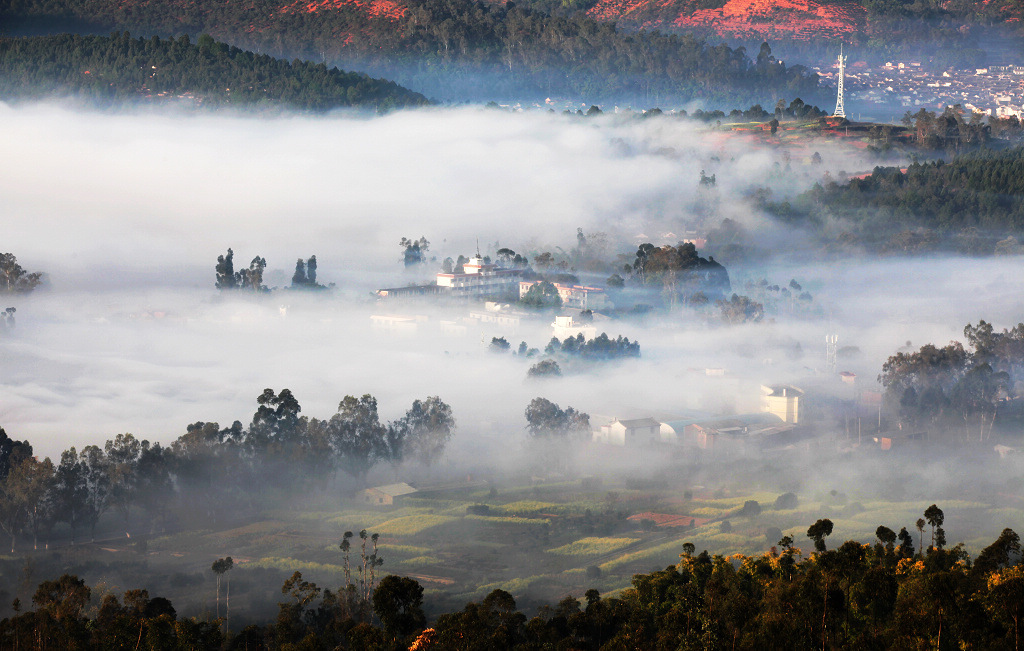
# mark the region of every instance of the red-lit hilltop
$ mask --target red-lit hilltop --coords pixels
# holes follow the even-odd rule
[[[867,29],[867,11],[855,1],[817,2],[813,0],[729,0],[717,8],[700,8],[700,4],[691,0],[600,0],[587,13],[595,19],[617,22],[621,25],[665,30],[674,29],[703,28],[727,37],[746,40],[765,39],[808,39],[837,38]]]

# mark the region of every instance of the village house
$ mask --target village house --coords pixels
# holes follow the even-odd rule
[[[684,436],[684,442],[710,454],[722,456],[759,453],[767,449],[784,447],[790,443],[790,439],[787,435],[794,430],[794,426],[783,422],[777,416],[762,413],[711,419],[686,426]]]
[[[786,423],[795,424],[799,423],[799,411],[800,401],[804,394],[802,390],[789,385],[764,385],[760,388],[762,392],[761,405],[762,411],[776,416]]]
[[[418,492],[416,488],[404,482],[393,484],[368,488],[359,492],[356,497],[357,501],[366,504],[381,506],[390,506],[395,504],[405,496]]]
[[[568,316],[556,316],[555,321],[551,324],[553,337],[562,340],[582,334],[585,339],[594,339],[597,334],[597,328],[590,324],[586,324],[575,321],[574,317],[570,315]]]
[[[374,331],[383,333],[399,335],[411,335],[416,334],[419,328],[419,324],[427,321],[428,317],[421,315],[412,316],[406,315],[384,315],[376,314],[371,316],[371,323]]]
[[[653,418],[641,418],[643,419],[623,420],[615,419],[609,425],[604,425],[597,431],[593,432],[593,441],[595,442],[624,447],[639,447],[653,444],[661,441],[661,423]]]

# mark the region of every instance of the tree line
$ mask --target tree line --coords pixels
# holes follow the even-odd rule
[[[279,57],[338,63],[398,80],[405,85],[459,100],[514,96],[543,98],[557,95],[653,104],[697,99],[726,100],[783,94],[809,96],[818,93],[818,76],[802,66],[788,66],[778,61],[754,63],[744,49],[711,43],[699,37],[643,31],[631,33],[580,14],[551,15],[523,5],[462,0],[427,0],[391,6],[388,11],[370,12],[355,3],[336,5],[329,9],[302,11],[282,1],[242,6],[231,3],[169,3],[131,7],[108,0],[65,0],[56,6],[46,0],[19,0],[0,12],[0,20],[16,29],[56,18],[75,27],[128,30],[143,34],[210,34],[220,40]]]
[[[248,267],[236,271],[234,265],[234,252],[230,247],[226,254],[218,256],[215,268],[216,277],[215,287],[222,291],[240,290],[256,293],[264,293],[272,290],[263,283],[263,277],[267,264],[266,259],[258,255],[253,258]],[[328,287],[317,282],[317,271],[318,265],[315,254],[306,260],[298,257],[289,289],[298,290],[324,290],[335,287],[332,282]]]
[[[107,106],[138,102],[168,102],[186,98],[204,106],[277,107],[319,112],[344,107],[355,107],[382,110],[428,104],[427,99],[392,82],[305,61],[289,61],[257,54],[224,44],[203,33],[194,45],[186,34],[178,38],[132,38],[127,31],[106,36],[83,36],[68,34],[20,38],[0,37],[0,98],[21,100],[71,96],[88,100]]]
[[[1001,402],[1020,395],[1021,383],[1024,379],[1024,323],[999,331],[982,319],[977,325],[968,324],[963,330],[967,346],[956,340],[941,348],[929,343],[916,350],[897,352],[884,363],[879,379],[885,390],[885,407],[901,429],[956,432],[962,442],[989,440]]]
[[[764,207],[782,220],[820,228],[829,219],[840,218],[848,222],[850,230],[836,244],[858,243],[885,251],[904,252],[925,251],[943,246],[971,254],[991,254],[1009,246],[1008,252],[1017,252],[1009,242],[997,247],[1007,235],[1020,234],[1024,223],[1024,146],[1000,150],[984,149],[961,154],[948,161],[914,162],[904,170],[893,167],[876,167],[871,174],[841,184],[831,181],[817,185],[791,202],[763,203]]]
[[[13,552],[19,537],[31,539],[34,549],[49,542],[57,525],[65,525],[72,545],[85,533],[94,539],[99,519],[109,512],[115,514],[125,530],[163,530],[175,526],[181,514],[217,522],[233,512],[255,510],[273,490],[325,488],[340,470],[361,482],[377,463],[399,464],[408,460],[430,465],[440,458],[456,425],[450,406],[437,397],[415,400],[403,416],[391,422],[381,422],[374,396],[346,396],[327,420],[300,415],[301,406],[291,391],[266,389],[257,399],[258,406],[248,427],[237,421],[223,429],[215,422],[198,422],[188,425],[185,433],[167,447],[123,433],[103,444],[65,450],[56,462],[35,457],[30,442],[13,440],[0,427],[0,527],[10,538]]]
[[[589,650],[642,649],[731,649],[750,650],[1019,648],[1021,616],[1024,605],[1024,572],[1019,535],[1007,528],[973,559],[960,543],[948,548],[943,528],[945,513],[932,504],[909,530],[877,526],[874,543],[849,540],[830,550],[826,541],[835,528],[829,519],[817,519],[805,532],[813,550],[806,554],[788,534],[764,554],[713,555],[684,542],[678,563],[653,572],[634,575],[629,588],[607,597],[592,589],[540,608],[532,618],[519,610],[513,595],[499,588],[458,611],[441,614],[428,628],[423,606],[423,588],[413,578],[386,575],[365,600],[364,610],[350,609],[345,598],[354,584],[348,570],[341,590],[324,589],[294,573],[281,588],[285,596],[275,620],[226,637],[219,623],[177,617],[171,602],[138,589],[126,592],[122,600],[108,593],[93,618],[85,614],[93,593],[83,580],[69,574],[41,584],[32,599],[34,609],[0,621],[0,641],[8,648],[118,648],[145,643],[148,649],[313,649],[520,650],[558,648]]]

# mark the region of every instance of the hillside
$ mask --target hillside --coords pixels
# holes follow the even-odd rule
[[[936,56],[941,65],[971,66],[985,62],[984,49],[997,60],[1017,54],[1024,31],[1024,5],[1014,0],[970,0],[936,3],[904,3],[891,0],[592,0],[582,8],[593,18],[614,23],[626,29],[651,29],[699,34],[709,38],[721,38],[755,47],[762,41],[770,41],[789,58],[816,60],[829,57],[838,39],[860,51],[859,56],[881,60],[906,57],[929,59]],[[1005,39],[1011,42],[1000,45],[994,43]],[[549,0],[534,0],[545,5]]]
[[[807,39],[831,39],[847,37],[866,28],[867,11],[859,4],[845,0],[834,2],[818,2],[814,0],[727,0],[722,6],[702,7],[701,3],[690,0],[656,3],[645,0],[599,0],[587,13],[594,18],[650,29],[676,29],[699,28],[727,37],[744,40]]]
[[[956,156],[949,162],[912,163],[908,168],[877,167],[870,173],[841,184],[829,181],[797,197],[793,202],[769,203],[760,206],[785,221],[825,232],[834,224],[841,224],[844,231],[836,240],[843,245],[855,244],[884,252],[922,252],[935,250],[944,246],[972,255],[1021,254],[1018,240],[1024,232],[1024,150],[1020,146],[1002,150],[981,149]]]
[[[177,39],[132,39],[126,32],[108,37],[62,35],[22,38],[0,38],[0,99],[7,100],[75,97],[106,105],[140,101],[152,103],[184,101],[194,105],[246,107],[279,107],[315,111],[351,107],[381,110],[427,104],[426,98],[394,83],[307,62],[288,62],[265,55],[258,55],[219,43],[205,34],[193,45],[186,35]]]
[[[443,100],[569,97],[583,101],[665,105],[697,99],[731,104],[769,101],[780,94],[816,101],[817,78],[801,67],[755,66],[741,49],[710,45],[700,37],[627,32],[579,13],[555,16],[511,3],[493,5],[467,0],[251,0],[235,4],[220,0],[200,3],[182,0],[0,0],[0,20],[13,35],[54,31],[107,32],[113,28],[147,36],[208,33],[219,40],[273,56],[308,59],[383,76]]]
[[[675,0],[662,1],[641,0],[596,0],[586,13],[593,18],[635,28],[658,29],[695,29],[737,40],[768,40],[777,39],[822,40],[842,38],[848,42],[863,37],[884,37],[907,22],[924,21],[945,22],[958,29],[974,26],[999,26],[1019,27],[1024,10],[1020,3],[991,1],[931,5],[890,3],[883,0]]]

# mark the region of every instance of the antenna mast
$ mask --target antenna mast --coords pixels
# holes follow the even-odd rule
[[[842,44],[841,46],[841,52],[838,58],[839,69],[838,76],[838,83],[837,102],[835,110],[832,117],[846,118],[844,103],[844,88],[845,66],[847,57],[842,54]]]
[[[837,353],[838,335],[834,334],[829,334],[825,336],[826,346],[826,366],[829,371],[834,374],[837,370]]]

